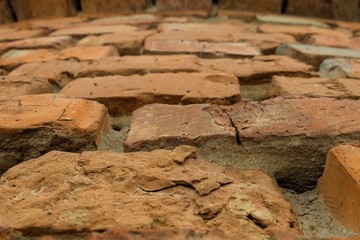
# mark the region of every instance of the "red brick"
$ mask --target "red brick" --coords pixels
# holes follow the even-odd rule
[[[353,99],[360,99],[360,81],[356,79],[336,79],[312,78],[294,78],[274,76],[272,83],[269,93],[269,97],[279,96],[283,96],[287,98],[303,98],[308,97],[310,98],[325,97],[342,99],[346,98]]]
[[[11,14],[11,10],[7,0],[0,0],[0,24],[11,22],[15,21],[14,20]]]
[[[57,55],[57,59],[64,60],[74,58],[80,61],[93,60],[105,58],[105,57],[118,56],[119,54],[116,48],[115,47],[110,45],[111,46],[79,46],[70,48],[66,48],[60,51],[58,57]]]
[[[76,14],[75,4],[73,0],[40,0],[42,1],[34,0],[10,0],[18,19],[22,20],[25,19],[34,18],[57,17],[62,17],[71,16]]]
[[[61,29],[50,34],[50,35],[54,36],[63,35],[70,35],[79,37],[83,36],[92,35],[102,34],[113,33],[120,33],[125,34],[138,30],[138,28],[133,26],[122,25],[118,25],[112,26],[114,25],[98,26],[94,26],[88,25],[90,26],[75,26]]]
[[[146,25],[150,25],[158,23],[161,19],[159,16],[151,15],[153,14],[132,14],[134,15],[123,16],[119,16],[100,18],[91,21],[84,24],[93,25]]]
[[[46,33],[46,31],[44,30],[39,29],[33,30],[19,30],[17,31],[13,29],[9,29],[10,32],[11,30],[11,34],[1,34],[0,37],[0,42],[5,41],[10,41],[24,39],[38,37],[44,36]],[[1,32],[4,33],[6,32]]]
[[[261,12],[267,12],[280,13],[281,11],[282,1],[280,0],[258,0],[255,5],[252,0],[222,0],[220,1],[219,2],[219,8],[222,9],[233,9],[250,11]]]
[[[61,94],[73,97],[95,100],[106,105],[110,112],[117,115],[131,114],[134,110],[147,104],[156,103],[181,104],[206,103],[227,104],[234,104],[240,100],[240,87],[237,78],[232,75],[220,75],[201,73],[178,73],[174,74],[170,73],[164,74],[148,74],[143,76],[135,75],[127,77],[115,76],[111,77],[91,78],[81,78],[71,82],[62,89]]]
[[[360,79],[360,60],[356,59],[327,59],[321,64],[320,69],[320,73],[322,77],[331,78],[333,79],[338,78],[353,78]]]
[[[147,6],[147,1],[145,0],[81,0],[82,11],[85,13],[124,13],[139,12],[143,12]]]
[[[39,49],[37,50],[12,50],[8,51],[1,56],[0,59],[0,66],[5,66],[9,68],[13,68],[20,65],[25,63],[38,62],[43,62],[57,59],[58,54],[58,50],[48,49]]]
[[[95,150],[100,141],[101,135],[109,130],[110,125],[109,118],[106,109],[103,105],[94,102],[83,100],[70,99],[63,96],[50,94],[45,94],[41,95],[31,95],[8,98],[2,98],[0,116],[0,133],[2,141],[0,143],[0,154],[1,158],[0,165],[1,172],[22,161],[39,156],[46,152],[53,150],[75,151]]]
[[[49,83],[46,79],[39,78],[23,77],[18,77],[6,76],[4,77],[0,77],[0,96],[10,97],[22,95],[34,94],[53,93],[53,91]]]
[[[207,56],[214,56],[218,57],[231,56],[237,57],[252,56],[256,56],[262,53],[256,48],[246,43],[238,43],[232,42],[224,43],[202,42],[198,41],[172,40],[173,39],[164,40],[146,39],[144,46],[144,50],[146,53],[159,54],[175,54],[190,53],[197,54],[202,57]]]
[[[340,145],[330,150],[327,159],[325,169],[323,175],[319,180],[317,188],[319,192],[323,195],[325,201],[337,218],[346,226],[356,231],[360,231],[360,170],[359,166],[360,158],[360,145]]]
[[[99,36],[89,36],[79,41],[77,45],[80,46],[108,45],[112,45],[115,46],[121,55],[132,54],[140,54],[140,50],[142,49],[143,43],[145,38],[155,33],[155,31],[150,30],[146,31],[136,31],[125,34],[118,33],[101,35]]]
[[[360,143],[360,126],[359,122],[360,102],[355,100],[315,99],[287,99],[278,98],[261,102],[242,102],[232,106],[212,107],[205,105],[175,106],[167,105],[149,105],[134,111],[129,133],[124,145],[125,151],[134,151],[173,147],[182,144],[186,144],[196,146],[204,157],[222,166],[229,166],[245,168],[255,167],[262,169],[272,176],[276,177],[281,186],[302,192],[313,188],[315,183],[322,172],[326,154],[331,147],[341,142],[347,142]]]
[[[41,28],[45,28],[51,30],[56,30],[64,28],[68,28],[72,26],[80,24],[88,20],[88,19],[84,17],[76,16],[77,17],[57,18],[37,19],[33,19],[29,21],[29,24],[30,28],[34,29]]]
[[[182,10],[186,9],[199,10],[210,10],[212,6],[212,1],[210,0],[199,0],[195,1],[189,0],[157,0],[156,2],[156,6],[160,11],[165,10]]]

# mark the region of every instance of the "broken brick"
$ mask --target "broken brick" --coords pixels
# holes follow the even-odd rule
[[[342,48],[348,48],[360,51],[360,37],[353,38],[349,38],[344,36],[338,35],[311,35],[303,42],[307,44],[308,44],[324,46]]]
[[[64,49],[60,51],[58,57],[57,55],[57,59],[64,60],[74,58],[80,61],[92,60],[101,59],[106,57],[117,56],[119,55],[117,49],[113,46],[109,45],[111,46],[80,46],[69,48]]]
[[[323,77],[334,79],[339,78],[354,78],[359,79],[360,77],[360,60],[356,59],[345,59],[337,58],[335,59],[326,59],[320,66],[320,75]]]
[[[50,34],[51,36],[68,35],[79,37],[83,36],[99,34],[119,33],[126,34],[130,32],[137,31],[138,29],[137,27],[125,25],[118,25],[94,26],[90,25],[88,26],[84,25],[86,26],[74,26],[61,29],[54,32]]]
[[[17,96],[21,95],[34,94],[53,93],[53,89],[51,87],[50,83],[45,79],[40,78],[36,77],[34,78],[23,76],[25,77],[21,77],[3,76],[5,77],[0,77],[0,96],[3,97],[10,97]]]

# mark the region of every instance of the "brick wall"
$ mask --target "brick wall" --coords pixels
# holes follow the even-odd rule
[[[13,21],[33,18],[56,17],[72,16],[80,12],[89,14],[100,13],[124,13],[145,12],[150,9],[160,11],[185,10],[198,10],[211,11],[212,7],[218,6],[216,9],[225,10],[234,10],[278,13],[286,13],[290,14],[329,18],[352,21],[356,21],[360,20],[360,0],[259,0],[255,1],[251,0],[203,0],[199,1],[187,0],[40,0],[0,0],[0,23],[4,23]]]

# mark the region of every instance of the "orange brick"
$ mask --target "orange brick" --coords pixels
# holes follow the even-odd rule
[[[35,30],[19,30],[9,29],[11,33],[12,34],[1,34],[0,37],[0,42],[5,41],[10,41],[24,39],[38,37],[44,36],[46,33],[46,31],[44,30],[39,29]],[[4,32],[2,33],[7,33],[5,32]],[[1,33],[1,29],[0,31]]]
[[[119,33],[126,34],[130,32],[138,30],[138,28],[133,26],[123,25],[118,25],[112,26],[114,25],[98,26],[94,26],[88,25],[90,26],[74,26],[66,28],[61,29],[50,34],[50,35],[55,36],[64,35],[68,35],[80,37],[82,36],[102,34],[113,33]]]
[[[325,169],[323,175],[319,180],[317,188],[319,192],[323,195],[325,201],[332,211],[341,222],[348,227],[356,231],[360,231],[360,173],[359,163],[360,161],[360,145],[340,145],[330,150],[327,159]]]
[[[150,14],[135,14],[131,15],[125,16],[119,16],[109,17],[99,18],[83,24],[85,25],[136,25],[150,25],[158,23],[161,19],[159,16],[157,16]]]
[[[25,77],[18,77],[7,76],[3,77],[0,77],[0,96],[3,97],[10,97],[22,95],[34,94],[53,93],[53,89],[51,87],[49,83],[46,79],[39,78],[37,77],[33,78],[24,76]]]
[[[58,50],[48,49],[40,49],[36,50],[10,50],[3,54],[0,58],[0,66],[5,66],[9,68],[13,68],[25,63],[38,62],[42,62],[49,61],[57,59],[58,54]]]
[[[118,56],[119,54],[116,48],[115,47],[110,45],[111,46],[79,46],[70,48],[66,48],[60,51],[58,57],[57,55],[57,59],[63,60],[67,59],[74,58],[80,61],[93,60],[105,58],[105,57]]]
[[[344,36],[330,35],[312,35],[305,40],[305,43],[315,45],[327,46],[331,47],[344,48],[348,48],[360,51],[360,37],[350,38]]]

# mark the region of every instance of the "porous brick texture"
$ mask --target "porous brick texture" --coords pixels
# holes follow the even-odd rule
[[[0,21],[21,20],[0,25],[0,240],[29,240],[202,239],[272,239],[276,240],[325,239],[355,237],[359,231],[357,165],[360,140],[360,23],[278,14],[294,9],[294,1],[258,1],[120,0],[53,0],[0,0]],[[318,11],[340,18],[351,18],[356,10],[349,1],[340,6],[340,1],[320,1],[314,0],[310,14],[322,16]],[[303,0],[296,8],[299,12],[311,2]],[[10,15],[3,15],[4,6],[12,11]]]

